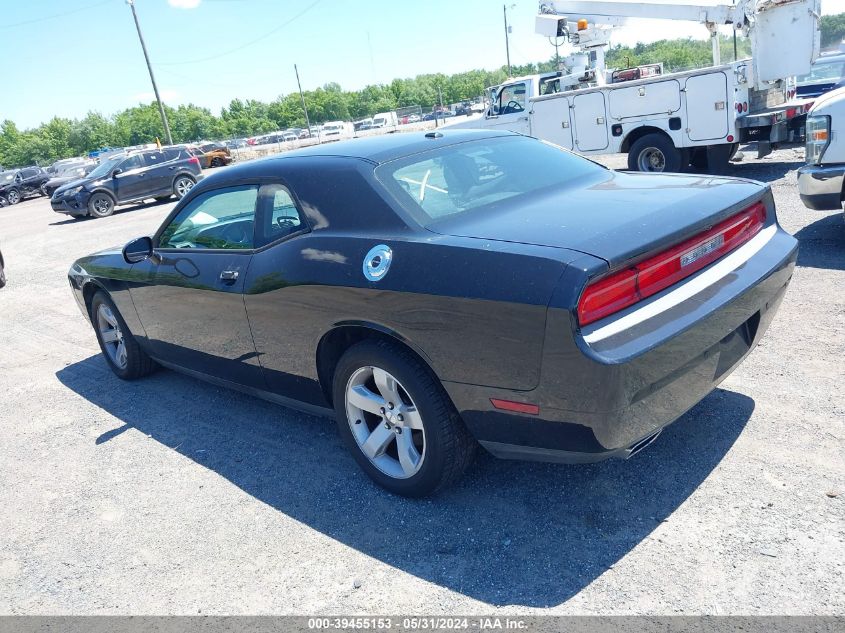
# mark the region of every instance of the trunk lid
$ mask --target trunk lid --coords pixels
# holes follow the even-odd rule
[[[428,227],[432,231],[446,235],[557,247],[583,252],[603,259],[613,266],[649,252],[666,248],[698,233],[762,197],[767,187],[754,181],[705,175],[627,173],[608,171],[587,183],[530,196],[438,221]]]

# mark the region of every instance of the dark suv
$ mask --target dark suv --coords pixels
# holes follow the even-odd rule
[[[0,197],[4,198],[10,205],[16,204],[25,198],[36,195],[47,195],[43,187],[50,178],[50,174],[39,167],[28,167],[21,169],[0,172]]]
[[[106,159],[86,177],[61,186],[52,194],[51,205],[54,211],[78,217],[88,215],[95,217],[105,217],[111,215],[117,205],[138,202],[151,198],[164,201],[174,195],[178,198],[183,197],[202,176],[199,160],[184,148],[166,148],[159,150],[147,150],[113,156]]]

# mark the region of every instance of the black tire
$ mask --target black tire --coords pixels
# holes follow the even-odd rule
[[[13,205],[17,204],[21,201],[22,197],[20,191],[14,187],[10,189],[5,192],[5,197],[9,205]]]
[[[41,195],[48,197],[51,197],[51,192],[47,189],[46,184],[47,183],[43,183],[39,188]]]
[[[210,167],[219,167],[223,165],[222,160],[218,157],[214,157],[211,161]]]
[[[675,147],[671,139],[666,135],[657,133],[650,133],[636,140],[631,146],[628,153],[628,166],[631,171],[665,172],[680,172],[683,167],[682,152]]]
[[[120,378],[124,380],[132,380],[146,376],[154,372],[158,366],[140,347],[110,297],[103,291],[97,291],[92,298],[89,315],[103,356],[111,370]],[[124,367],[119,366],[113,359],[106,347],[106,343],[98,326],[97,315],[101,305],[107,306],[118,322],[122,335],[126,351],[126,362]]]
[[[194,178],[186,175],[180,175],[174,179],[173,186],[173,192],[177,199],[182,199],[195,184],[196,182]],[[188,185],[184,185],[184,183],[191,183]]]
[[[102,192],[95,192],[89,199],[87,207],[89,215],[96,218],[102,218],[110,216],[114,213],[115,207],[115,201],[109,194]]]
[[[414,355],[400,345],[382,341],[364,341],[353,346],[342,356],[335,370],[333,382],[333,396],[339,432],[345,443],[364,472],[379,485],[392,493],[410,497],[426,496],[449,486],[459,479],[474,456],[476,443],[463,423],[440,382]],[[423,422],[425,437],[425,452],[418,473],[402,479],[387,475],[374,465],[364,453],[353,435],[347,414],[345,393],[350,379],[359,369],[371,366],[381,368],[396,378],[415,405]]]

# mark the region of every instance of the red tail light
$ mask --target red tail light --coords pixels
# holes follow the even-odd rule
[[[673,247],[662,253],[644,260],[631,267],[597,280],[589,284],[581,295],[577,308],[579,323],[583,326],[608,316],[659,292],[702,269],[749,240],[761,230],[765,221],[766,213],[764,203],[759,202],[704,232]]]
[[[199,166],[200,164],[198,157],[194,156],[188,160],[189,165],[190,164],[193,164]]]

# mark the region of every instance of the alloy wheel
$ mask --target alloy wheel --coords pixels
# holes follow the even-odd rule
[[[180,198],[185,196],[191,189],[194,185],[193,181],[187,178],[181,178],[177,180],[175,187],[177,194]]]
[[[98,196],[93,202],[93,207],[95,211],[98,215],[108,215],[111,209],[112,205],[110,199],[105,196]]]
[[[426,450],[425,428],[419,411],[408,393],[396,378],[381,368],[368,366],[359,369],[350,376],[345,392],[347,418],[354,438],[360,449],[373,465],[387,476],[398,479],[407,479],[419,472],[425,458]]]
[[[12,190],[7,193],[6,197],[8,201],[11,205],[17,204],[20,200],[20,194],[16,190]]]
[[[104,347],[111,361],[120,369],[125,369],[127,365],[127,352],[124,337],[118,321],[110,307],[103,302],[97,309],[97,327]]]

